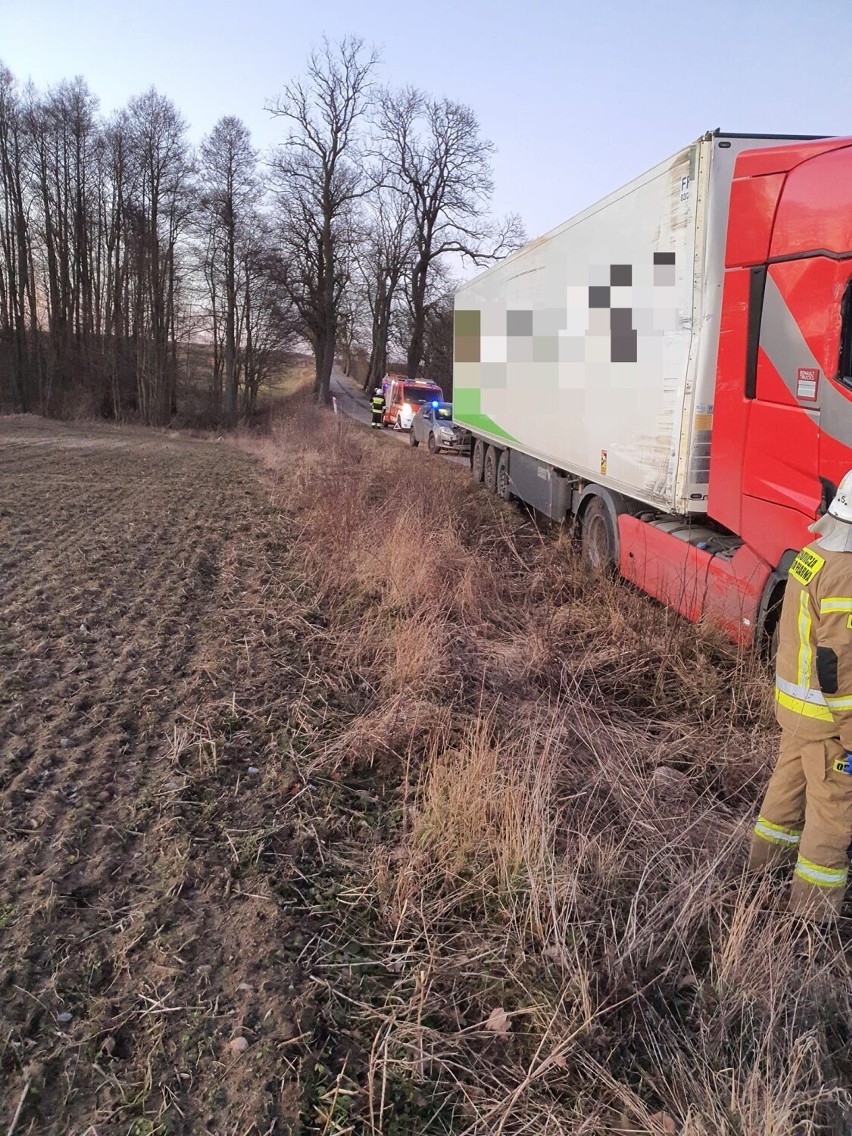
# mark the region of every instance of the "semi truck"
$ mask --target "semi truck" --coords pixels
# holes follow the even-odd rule
[[[764,646],[772,637],[791,560],[810,539],[808,527],[827,507],[852,458],[852,139],[708,133],[628,184],[464,284],[456,293],[454,317],[454,417],[471,435],[471,473],[504,499],[516,497],[555,521],[575,520],[582,556],[590,572],[615,572],[689,619],[710,621],[738,643]]]

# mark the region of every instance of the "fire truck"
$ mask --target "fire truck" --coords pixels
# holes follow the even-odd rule
[[[385,400],[384,425],[403,430],[410,430],[414,416],[422,406],[434,401],[443,402],[443,392],[438,385],[421,379],[409,380],[405,377],[390,377],[384,388]]]
[[[843,474],[852,466],[852,139],[727,134],[716,130],[459,288],[454,300],[454,419],[472,435],[472,475],[502,497],[517,497],[557,521],[574,517],[588,569],[618,573],[690,620],[706,619],[743,644],[764,644],[774,628],[790,563],[810,537],[807,527],[826,509]]]

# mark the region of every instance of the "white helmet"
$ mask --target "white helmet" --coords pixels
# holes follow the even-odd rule
[[[840,520],[852,524],[852,469],[844,475],[831,503],[828,508],[828,513]]]
[[[820,538],[817,543],[828,551],[852,552],[852,470],[849,470],[844,476],[826,513],[809,526],[809,531],[818,534]]]

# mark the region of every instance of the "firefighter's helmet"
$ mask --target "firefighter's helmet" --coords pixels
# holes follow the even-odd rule
[[[829,551],[852,553],[852,469],[844,475],[826,513],[809,526],[809,531],[818,535],[818,546]]]
[[[852,469],[844,475],[831,503],[828,508],[828,513],[840,520],[852,524]]]

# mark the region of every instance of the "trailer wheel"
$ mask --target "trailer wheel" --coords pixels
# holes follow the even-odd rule
[[[619,558],[618,535],[614,516],[606,501],[602,497],[592,496],[580,518],[581,532],[581,553],[584,564],[595,576],[613,575],[617,572]]]
[[[472,475],[475,482],[482,483],[484,476],[486,445],[482,440],[477,438],[474,443],[472,452],[471,467]]]
[[[496,491],[498,496],[505,501],[509,501],[511,497],[509,471],[509,451],[505,450],[500,453],[497,467],[496,484]]]
[[[494,446],[489,445],[486,450],[485,456],[484,473],[484,481],[488,489],[493,493],[497,493],[497,478],[500,453]]]

